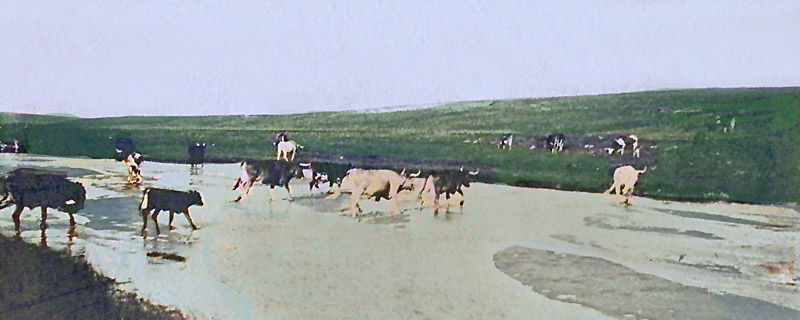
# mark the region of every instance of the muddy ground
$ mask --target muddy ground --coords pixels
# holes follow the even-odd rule
[[[796,260],[800,238],[800,215],[796,207],[671,202],[635,197],[631,207],[618,204],[616,197],[592,193],[523,188],[476,183],[466,190],[466,203],[462,211],[454,200],[453,214],[432,215],[432,209],[407,202],[401,215],[386,218],[386,203],[379,203],[375,213],[367,200],[361,203],[366,212],[355,219],[341,212],[346,197],[326,200],[320,190],[310,194],[305,183],[294,183],[294,202],[283,189],[277,190],[278,202],[268,202],[268,187],[259,186],[241,203],[232,203],[238,194],[230,189],[239,170],[235,164],[207,164],[199,175],[190,175],[188,165],[145,162],[145,186],[201,191],[206,205],[192,208],[192,218],[201,229],[193,232],[182,215],[175,216],[176,231],[166,231],[167,215],[160,217],[162,235],[156,237],[151,223],[147,239],[138,236],[142,222],[136,212],[142,191],[125,185],[125,168],[116,161],[15,155],[3,156],[0,169],[27,166],[71,169],[75,178],[86,185],[89,200],[78,218],[77,237],[67,237],[68,215],[53,211],[48,221],[51,227],[43,234],[49,247],[84,256],[95,269],[143,297],[204,319],[285,319],[308,318],[345,319],[361,318],[400,319],[611,319],[753,319],[753,315],[768,315],[774,319],[800,319],[800,288],[788,284],[798,281],[798,272],[770,271],[765,267]],[[22,238],[29,243],[42,243],[37,212],[23,212]],[[0,233],[13,236],[12,209],[0,210]]]

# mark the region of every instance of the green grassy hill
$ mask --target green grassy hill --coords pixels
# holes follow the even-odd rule
[[[446,159],[475,162],[495,169],[491,180],[509,184],[560,186],[567,189],[602,190],[610,183],[609,169],[631,161],[638,167],[648,165],[648,172],[642,177],[638,191],[652,196],[770,203],[799,201],[800,190],[800,88],[767,88],[763,89],[700,89],[655,91],[607,95],[558,98],[462,102],[427,109],[383,113],[326,112],[286,115],[175,117],[131,117],[88,119],[46,116],[19,116],[8,114],[0,116],[0,139],[22,138],[30,153],[108,158],[113,154],[113,138],[131,137],[146,156],[164,159],[186,159],[186,139],[194,139],[216,144],[208,150],[214,156],[265,158],[273,153],[267,142],[274,130],[287,129],[290,137],[311,150],[340,154],[373,155],[419,159]],[[525,144],[503,152],[487,142],[505,133],[513,133],[517,142],[529,137],[557,132],[573,135],[602,136],[617,133],[633,133],[658,147],[647,151],[647,160],[618,158],[577,151],[551,155],[543,150],[529,150]],[[463,143],[478,139],[484,143]],[[727,130],[734,121],[735,129]]]

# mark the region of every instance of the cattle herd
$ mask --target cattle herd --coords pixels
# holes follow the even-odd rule
[[[259,183],[270,186],[270,201],[276,201],[275,186],[285,188],[291,201],[294,195],[289,183],[294,179],[308,180],[310,193],[322,183],[328,185],[327,199],[336,197],[343,193],[350,193],[350,199],[341,211],[351,210],[354,218],[362,211],[359,202],[365,199],[373,200],[373,210],[376,203],[383,199],[388,201],[389,217],[398,213],[402,202],[417,202],[422,209],[429,200],[433,202],[434,217],[439,213],[441,195],[445,196],[445,211],[450,214],[450,198],[456,194],[460,197],[459,206],[463,208],[464,202],[463,188],[470,187],[470,180],[480,172],[466,169],[462,166],[459,170],[404,170],[397,171],[385,168],[356,167],[350,164],[327,162],[295,162],[295,155],[303,147],[288,138],[284,130],[269,139],[277,158],[264,160],[244,160],[239,165],[239,174],[234,183],[233,190],[239,190],[241,194],[233,201],[240,202],[249,194],[253,186]],[[47,209],[52,208],[70,214],[70,225],[75,226],[73,214],[83,208],[87,193],[81,184],[67,179],[66,172],[19,168],[0,178],[0,209],[16,204],[12,217],[18,234],[20,227],[20,215],[24,208],[41,208],[41,229],[45,230]],[[189,207],[194,205],[203,206],[202,195],[196,191],[181,191],[153,188],[144,188],[138,214],[143,218],[142,236],[146,237],[147,217],[151,216],[155,224],[156,234],[160,233],[157,218],[160,211],[170,211],[169,226],[171,230],[174,213],[183,213],[193,229],[197,229],[189,213]],[[115,159],[125,165],[128,172],[126,183],[139,187],[144,180],[141,167],[144,159],[130,138],[115,139]],[[645,170],[637,170],[630,166],[621,166],[613,173],[614,183],[605,193],[615,192],[626,197],[624,203],[630,204],[629,200],[639,176]],[[188,141],[188,161],[193,175],[204,162],[207,144],[199,141]],[[560,152],[564,150],[565,135],[553,134],[547,137],[547,147],[550,152]],[[621,146],[620,153],[629,146],[633,155],[638,156],[637,136],[631,135],[614,140]],[[510,149],[513,143],[513,135],[504,135],[498,145],[501,149]],[[15,141],[0,143],[3,152],[10,146],[24,152],[21,142]]]

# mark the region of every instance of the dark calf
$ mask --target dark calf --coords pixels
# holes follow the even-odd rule
[[[20,223],[20,215],[24,208],[33,209],[37,207],[41,207],[41,220],[40,227],[43,231],[47,226],[46,220],[47,216],[47,208],[53,208],[68,213],[70,217],[70,224],[75,225],[73,214],[83,208],[86,198],[85,189],[80,183],[72,182],[66,179],[66,172],[41,170],[25,168],[20,168],[12,171],[5,177],[0,179],[0,210],[13,204],[17,206],[12,216],[15,226],[15,230],[19,233]]]
[[[128,138],[116,138],[115,141],[115,160],[119,161],[123,161],[128,158],[128,156],[139,151],[136,149],[132,140]]]
[[[193,169],[198,165],[204,164],[203,163],[206,151],[206,144],[198,141],[188,141],[188,150],[187,152],[189,156],[189,160],[188,161],[192,169]]]
[[[161,210],[170,211],[169,226],[170,231],[174,229],[172,225],[174,213],[183,213],[194,230],[198,229],[193,222],[189,213],[189,207],[193,205],[203,206],[203,202],[200,193],[196,191],[185,192],[172,190],[153,188],[149,188],[144,191],[142,201],[140,205],[140,213],[143,219],[143,227],[141,233],[143,237],[146,237],[147,216],[152,213],[153,220],[156,226],[157,234],[161,233],[158,225],[157,216]]]
[[[434,205],[435,203],[434,216],[438,215],[439,205],[439,198],[444,193],[447,201],[446,213],[450,213],[449,208],[449,202],[450,196],[456,193],[460,194],[462,198],[459,204],[463,209],[464,200],[463,187],[470,187],[470,176],[477,175],[479,170],[475,172],[464,172],[463,169],[459,171],[444,171],[431,173],[426,179],[425,186],[428,185],[427,179],[433,179],[434,197]]]

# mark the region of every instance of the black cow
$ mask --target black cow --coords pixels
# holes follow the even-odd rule
[[[550,134],[547,138],[547,147],[550,152],[554,153],[563,151],[564,146],[565,142],[565,135],[561,133],[557,133],[559,134]]]
[[[21,140],[13,139],[15,140],[4,141],[0,141],[0,153],[26,153],[26,151],[24,145]]]
[[[259,181],[270,186],[270,200],[275,202],[275,197],[274,190],[275,186],[285,187],[289,193],[290,199],[293,195],[289,185],[290,180],[294,178],[301,178],[302,174],[301,170],[296,164],[288,162],[272,160],[247,160],[240,163],[240,174],[233,187],[233,191],[241,187],[242,193],[234,202],[238,202],[248,195],[253,185]]]
[[[188,151],[189,159],[188,161],[190,165],[191,169],[195,169],[198,165],[202,165],[203,163],[206,151],[206,144],[198,141],[188,141]]]
[[[312,191],[314,187],[319,188],[319,182],[326,182],[329,184],[329,188],[334,185],[341,186],[342,179],[347,175],[347,171],[354,167],[350,164],[342,164],[327,162],[317,162],[310,164],[310,167],[304,170],[311,170],[309,186]],[[309,175],[305,175],[307,179]]]
[[[138,150],[136,149],[132,140],[128,138],[116,138],[115,141],[115,160],[119,161],[123,161],[127,159],[131,154],[138,153]]]
[[[67,180],[66,172],[60,171],[53,171],[25,168],[19,168],[10,172],[6,177],[0,178],[0,210],[13,204],[17,206],[12,215],[16,230],[19,234],[21,212],[26,207],[30,209],[41,207],[41,220],[40,227],[43,231],[47,226],[46,220],[47,214],[47,208],[51,208],[68,213],[70,217],[70,226],[76,225],[73,214],[83,208],[86,198],[85,188],[79,183]]]
[[[140,206],[140,213],[143,219],[144,224],[141,233],[143,237],[146,237],[147,216],[151,214],[157,230],[157,235],[161,233],[158,225],[157,216],[161,210],[169,211],[170,215],[169,220],[169,229],[174,230],[172,224],[175,212],[184,214],[194,230],[198,229],[191,219],[189,212],[189,207],[193,205],[203,206],[202,198],[199,192],[195,191],[191,191],[185,192],[172,190],[153,188],[147,188],[143,193],[143,197]]]
[[[434,212],[434,216],[438,215],[439,205],[439,197],[444,193],[447,200],[446,213],[450,213],[449,206],[449,200],[451,195],[457,193],[461,195],[460,207],[463,208],[464,200],[463,187],[470,187],[470,176],[474,176],[478,174],[479,170],[472,172],[464,172],[463,167],[458,171],[453,170],[445,171],[435,171],[430,173],[426,179],[424,185],[427,189],[429,185],[429,179],[433,181],[434,201],[435,207]]]

